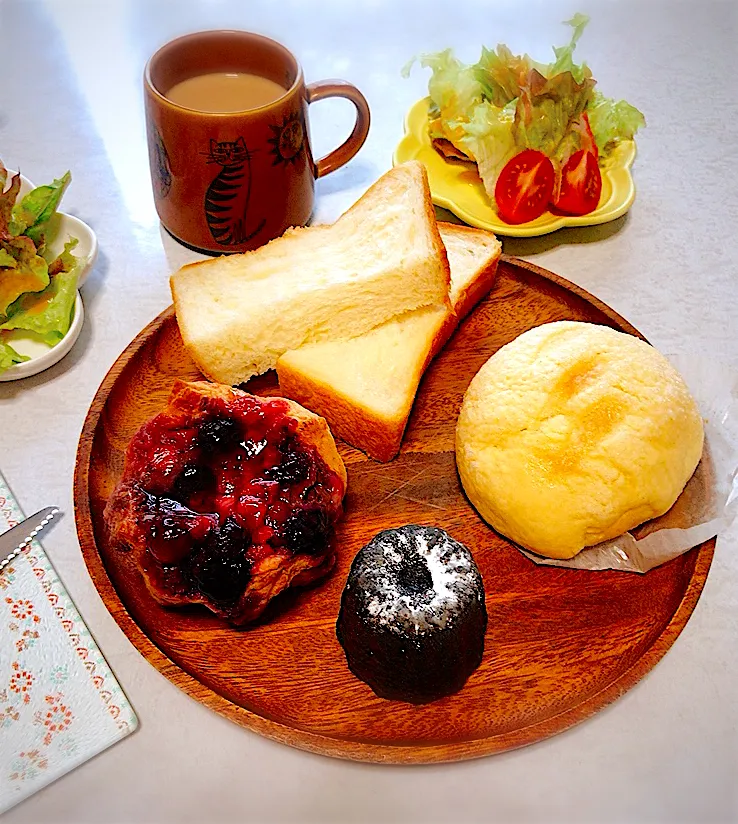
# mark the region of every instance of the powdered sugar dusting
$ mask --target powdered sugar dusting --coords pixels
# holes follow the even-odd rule
[[[478,598],[482,588],[480,576],[469,551],[442,530],[427,527],[410,526],[379,533],[362,552],[362,563],[356,568],[358,589],[363,595],[367,614],[378,624],[394,631],[420,635],[450,626],[470,602]],[[427,566],[433,586],[426,591],[409,591],[402,583],[401,568],[415,557],[419,556]]]

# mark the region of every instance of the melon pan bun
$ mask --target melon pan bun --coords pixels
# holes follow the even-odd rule
[[[636,337],[594,324],[564,321],[535,327],[497,351],[477,373],[464,396],[456,433],[457,466],[465,492],[482,517],[497,531],[534,552],[554,558],[571,558],[585,547],[607,540],[669,510],[698,465],[703,447],[703,427],[698,407],[678,373],[660,353]]]

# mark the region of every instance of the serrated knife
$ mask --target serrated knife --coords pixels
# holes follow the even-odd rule
[[[49,523],[61,514],[58,507],[47,507],[32,515],[0,535],[0,573],[19,555],[21,554]]]

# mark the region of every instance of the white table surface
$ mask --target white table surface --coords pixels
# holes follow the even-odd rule
[[[316,219],[332,220],[389,166],[407,108],[425,93],[428,73],[417,69],[407,81],[398,70],[412,54],[453,46],[464,59],[475,59],[481,44],[505,43],[542,59],[568,36],[560,22],[579,9],[593,17],[580,46],[605,94],[626,98],[645,112],[649,126],[638,136],[637,199],[628,217],[598,229],[564,230],[537,240],[504,240],[504,251],[528,258],[578,283],[618,310],[664,352],[698,351],[738,367],[738,183],[738,94],[735,89],[738,5],[730,0],[693,2],[559,0],[535,3],[511,0],[300,2],[117,0],[1,1],[0,158],[39,183],[72,169],[73,181],[63,206],[95,227],[101,250],[97,267],[82,290],[88,316],[81,337],[67,359],[40,376],[0,386],[0,458],[2,469],[26,512],[58,503],[68,514],[45,541],[50,556],[141,718],[139,732],[17,807],[6,822],[391,822],[484,821],[513,822],[720,822],[738,819],[738,559],[738,528],[721,539],[702,598],[687,627],[661,663],[624,697],[583,724],[555,738],[521,750],[462,764],[409,768],[369,766],[315,756],[268,741],[223,719],[180,692],[140,656],[105,609],[86,571],[73,528],[72,477],[77,439],[90,401],[109,366],[134,335],[170,302],[167,275],[193,256],[160,231],[150,191],[141,94],[141,72],[147,56],[172,36],[202,28],[248,28],[278,38],[294,50],[310,80],[338,76],[358,84],[369,100],[374,121],[365,147],[349,165],[317,183]],[[323,154],[348,133],[351,105],[333,100],[311,108],[315,154]]]

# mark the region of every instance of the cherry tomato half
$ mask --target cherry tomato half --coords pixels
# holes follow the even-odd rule
[[[561,184],[559,194],[553,204],[556,209],[571,215],[582,215],[590,213],[596,209],[600,198],[602,187],[602,179],[596,158],[590,151],[580,150],[572,155],[566,163],[561,172]]]
[[[527,222],[536,219],[546,210],[553,191],[554,181],[554,170],[551,160],[541,152],[527,148],[511,159],[502,170],[495,186],[495,198],[499,215],[506,223],[515,224]]]

